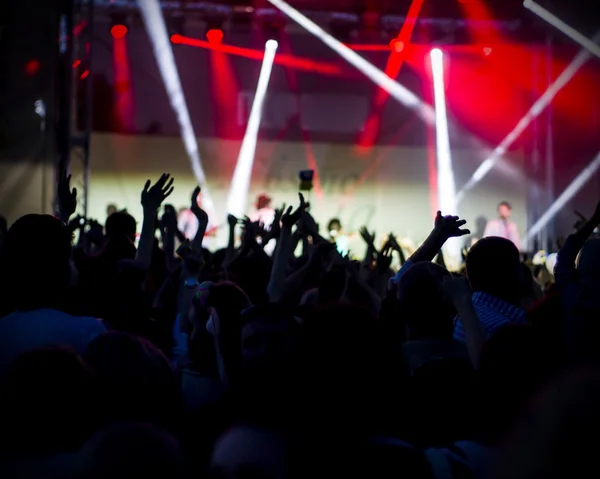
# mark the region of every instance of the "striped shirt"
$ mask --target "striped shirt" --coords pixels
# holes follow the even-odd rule
[[[526,314],[524,310],[515,306],[492,295],[481,292],[475,292],[472,296],[473,305],[480,321],[484,329],[489,336],[497,330],[505,326],[513,324],[525,324],[525,318]],[[454,339],[459,341],[466,342],[466,337],[462,323],[457,316],[455,323],[454,332]]]

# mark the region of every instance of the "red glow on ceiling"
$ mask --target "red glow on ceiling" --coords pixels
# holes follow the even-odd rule
[[[125,25],[121,24],[117,24],[112,26],[110,31],[113,38],[118,39],[124,38],[127,34],[128,33],[128,29]]]
[[[88,77],[90,72],[88,71],[90,70],[86,70],[80,75],[80,79],[83,80]]]
[[[172,43],[173,43],[177,44],[182,43],[183,39],[182,35],[178,34],[172,34],[170,38]]]
[[[399,39],[400,38],[396,38],[391,41],[389,45],[391,50],[395,53],[399,53],[403,51],[405,47],[405,42]]]
[[[72,66],[74,69],[78,67],[81,63],[81,60],[77,59],[78,60],[75,60],[73,64],[72,65]]]
[[[40,62],[36,59],[30,59],[25,65],[24,69],[26,74],[30,76],[37,74],[40,68]]]
[[[207,40],[212,44],[217,44],[221,43],[224,37],[224,34],[222,30],[218,29],[211,29],[207,31],[206,36]]]

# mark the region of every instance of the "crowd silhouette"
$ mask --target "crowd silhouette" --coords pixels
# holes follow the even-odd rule
[[[165,203],[176,184],[167,173],[141,190],[143,221],[136,247],[137,223],[129,213],[112,208],[104,225],[75,216],[77,195],[64,171],[58,184],[57,216],[28,213],[0,232],[0,477],[127,478],[132,477],[257,478],[354,477],[431,479],[593,477],[600,385],[598,334],[600,314],[600,239],[590,239],[600,222],[600,206],[561,247],[554,269],[548,272],[525,262],[513,242],[496,236],[478,240],[467,252],[463,271],[448,272],[439,253],[449,239],[470,234],[463,219],[438,213],[428,238],[414,252],[407,252],[391,233],[379,249],[373,233],[360,229],[367,249],[363,260],[355,261],[322,233],[301,193],[297,206],[277,209],[271,225],[228,216],[229,244],[218,252],[202,247],[210,219],[198,203],[199,187],[191,194],[190,209],[199,224],[195,237],[189,241],[179,232],[176,209]],[[263,249],[274,240],[272,255]]]

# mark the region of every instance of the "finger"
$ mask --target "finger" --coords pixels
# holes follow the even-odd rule
[[[71,195],[73,199],[76,199],[77,195],[77,188],[73,188]]]
[[[305,201],[304,197],[302,193],[298,193],[300,202],[300,207],[303,208],[305,207]]]
[[[468,222],[465,220],[460,220],[455,223],[455,226],[460,227],[466,224]]]
[[[459,231],[460,232],[460,236],[468,235],[472,233],[471,232],[469,229],[464,229]]]
[[[171,195],[174,189],[174,187],[172,187],[165,193],[164,194],[164,198],[166,198]]]
[[[194,204],[198,203],[197,202],[197,198],[200,193],[201,189],[200,186],[197,186],[193,191],[191,199],[191,203]]]
[[[170,176],[169,174],[163,173],[157,182],[158,185],[163,185],[166,183]]]
[[[165,191],[172,187],[174,180],[174,178],[170,178],[165,184],[165,185],[160,188],[164,191]]]
[[[285,213],[285,217],[286,216],[292,215],[291,214],[293,210],[293,207],[291,206],[289,207],[288,207]]]
[[[143,191],[146,192],[149,190],[151,184],[151,180],[148,179],[145,184]]]

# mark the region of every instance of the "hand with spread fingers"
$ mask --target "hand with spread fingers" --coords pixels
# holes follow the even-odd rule
[[[290,206],[281,218],[282,226],[288,229],[290,229],[300,221],[306,209],[307,205],[303,196],[300,192],[299,195],[300,205],[294,212],[292,207]]]
[[[173,185],[174,179],[168,174],[162,174],[158,181],[153,185],[151,185],[151,180],[148,179],[141,194],[141,203],[145,211],[152,212],[156,212],[166,198],[172,193],[174,188]]]
[[[466,224],[466,220],[462,220],[457,216],[447,215],[449,216],[443,216],[439,210],[436,215],[434,231],[446,240],[455,237],[461,237],[470,234],[470,230],[461,228]]]

